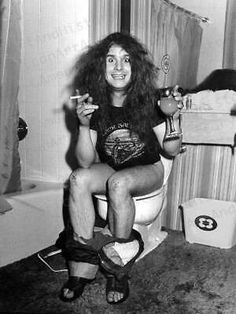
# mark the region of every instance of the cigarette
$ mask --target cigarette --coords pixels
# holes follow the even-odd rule
[[[70,96],[70,99],[78,99],[82,97],[81,95],[78,95],[74,96]]]

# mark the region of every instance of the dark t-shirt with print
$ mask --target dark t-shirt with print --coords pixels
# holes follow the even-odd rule
[[[151,118],[150,129],[150,134],[148,137],[148,144],[141,141],[138,135],[130,132],[130,127],[125,115],[124,108],[120,107],[115,107],[111,106],[111,119],[108,126],[101,131],[98,126],[99,116],[99,110],[95,111],[92,116],[90,124],[90,128],[97,131],[97,143],[96,148],[101,162],[106,163],[116,170],[118,170],[138,165],[143,165],[152,164],[160,160],[160,146],[155,134],[152,129],[154,127],[164,121],[163,117],[155,110]]]

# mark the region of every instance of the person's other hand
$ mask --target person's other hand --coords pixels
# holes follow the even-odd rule
[[[183,98],[179,90],[179,86],[177,84],[173,89],[171,93],[177,102],[177,107],[178,109],[173,116],[174,119],[178,119],[180,114],[180,112],[183,108],[184,107],[183,102]]]
[[[179,90],[179,86],[177,85],[175,86],[174,87],[171,93],[175,99],[178,103],[178,109],[180,109],[180,111],[183,107],[183,98],[181,92]]]

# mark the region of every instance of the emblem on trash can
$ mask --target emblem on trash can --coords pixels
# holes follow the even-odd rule
[[[195,221],[196,226],[202,230],[207,231],[212,231],[217,228],[217,223],[212,217],[205,215],[201,215],[196,218]]]

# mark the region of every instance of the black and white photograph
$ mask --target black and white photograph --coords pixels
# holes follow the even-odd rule
[[[40,314],[236,314],[236,30],[236,0],[0,0],[0,293],[0,313]]]

